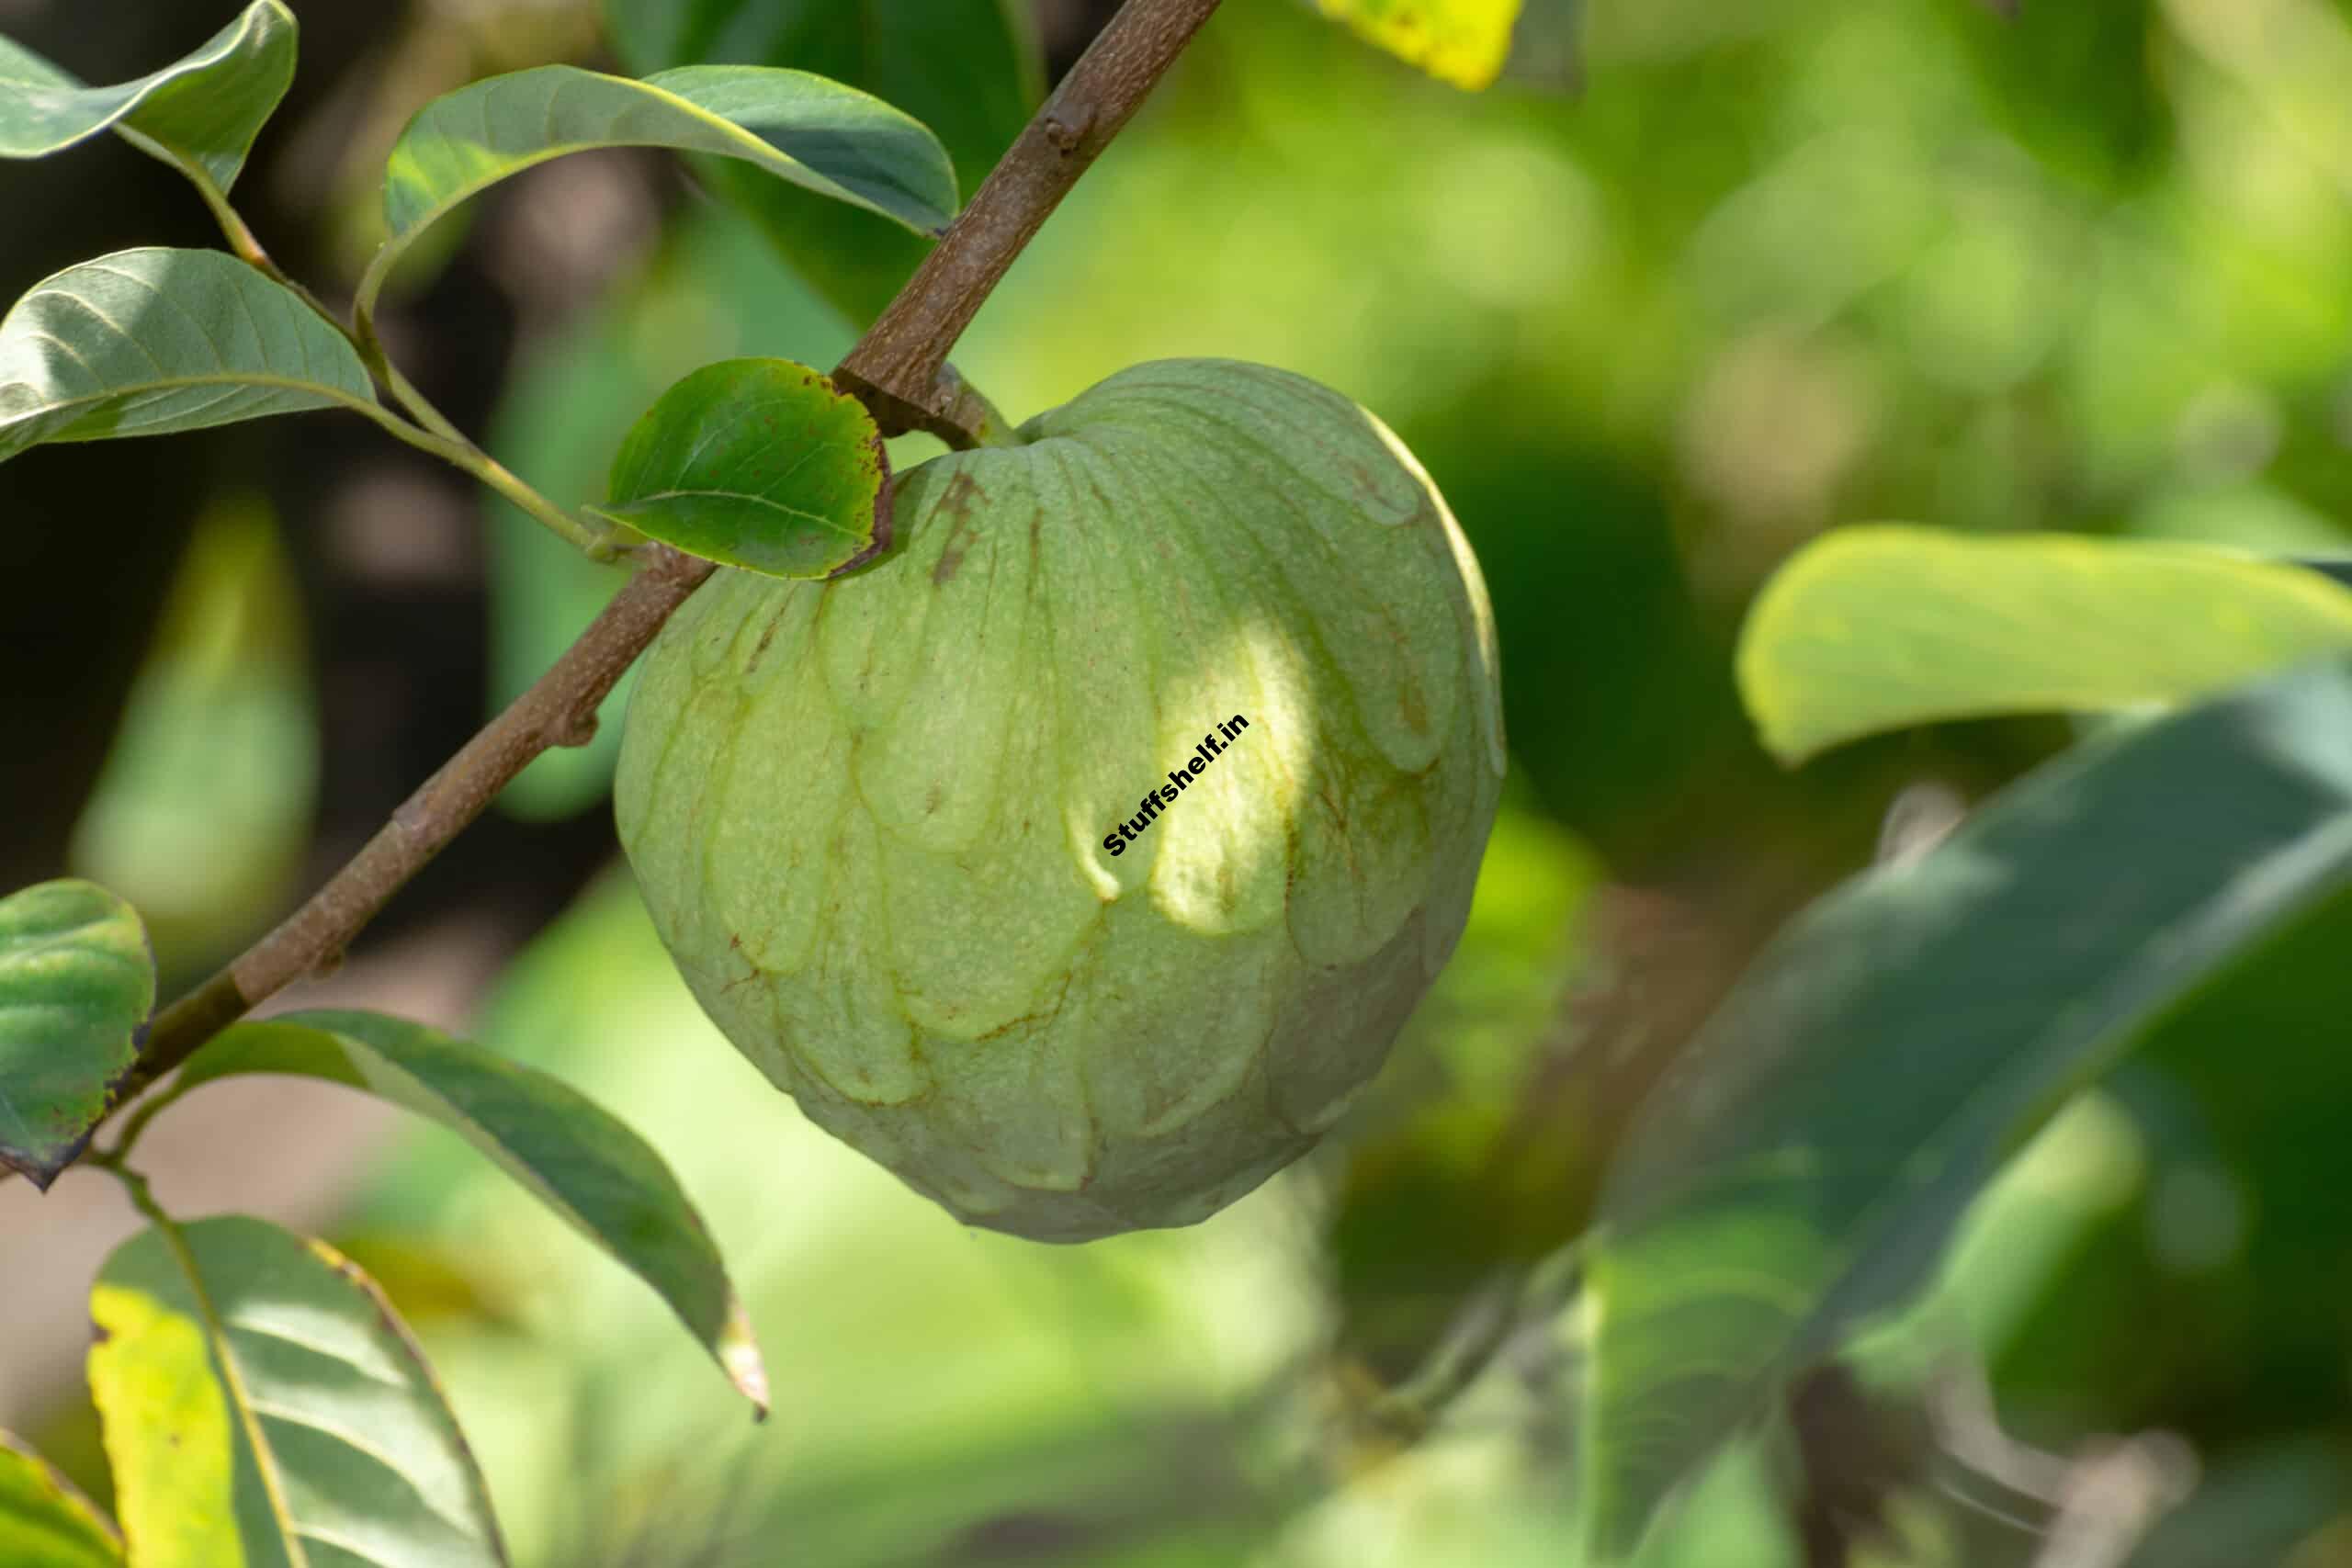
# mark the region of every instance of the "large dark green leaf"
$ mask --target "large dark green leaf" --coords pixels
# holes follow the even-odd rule
[[[1896,728],[1946,719],[2040,712],[2092,712],[2186,702],[2322,652],[2352,648],[2352,593],[2312,570],[2195,546],[2050,535],[1989,538],[1890,525],[1838,529],[1797,553],[1766,583],[1742,629],[1737,665],[1743,697],[1769,749],[1793,762],[1843,741]]]
[[[804,69],[863,88],[915,116],[938,134],[967,198],[1019,133],[1043,95],[1043,71],[1024,6],[1017,0],[605,0],[615,51],[639,73],[707,62]],[[750,213],[791,263],[854,322],[870,321],[912,272],[926,247],[919,241],[865,214],[827,203],[732,165],[713,165],[709,173]]]
[[[251,1217],[227,1216],[141,1233],[111,1256],[93,1289],[89,1382],[101,1416],[124,1531],[139,1568],[220,1568],[231,1564],[302,1568],[366,1564],[375,1568],[486,1568],[507,1562],[481,1476],[431,1371],[388,1303],[357,1268],[331,1249]]]
[[[630,431],[615,459],[605,514],[686,553],[772,577],[823,579],[888,541],[886,495],[888,469],[881,435],[864,406],[815,370],[782,358],[743,358],[705,366],[670,389]]]
[[[194,430],[276,414],[338,405],[378,415],[372,384],[352,344],[289,290],[230,255],[213,251],[141,247],[69,267],[34,286],[0,321],[0,461],[43,442],[74,442]]]
[[[119,1568],[123,1562],[121,1543],[110,1523],[34,1451],[0,1431],[0,1562],[14,1568]]]
[[[1588,1526],[1602,1560],[1630,1550],[1660,1498],[1793,1368],[1827,1348],[1841,1328],[1914,1287],[1996,1155],[2072,1088],[2115,1062],[2150,1024],[2352,879],[2352,670],[2330,661],[2085,745],[2012,788],[1920,861],[1864,874],[1803,913],[1758,961],[1636,1120],[1609,1179],[1589,1264],[1597,1325],[1583,1437]]]
[[[141,919],[128,903],[95,884],[75,879],[40,884],[0,900],[0,1162],[44,1188],[77,1154],[106,1110],[110,1089],[135,1059],[138,1037],[153,1006],[156,977]]]
[[[296,60],[296,19],[279,0],[254,0],[241,16],[198,50],[170,66],[131,82],[110,86],[87,87],[62,70],[5,38],[0,38],[0,157],[30,158],[56,152],[113,128],[139,147],[181,170],[211,200],[220,200],[232,185],[259,130],[281,100],[293,77]]]
[[[624,1124],[559,1080],[419,1024],[364,1012],[317,1011],[237,1024],[197,1053],[182,1074],[175,1093],[231,1076],[263,1073],[311,1077],[367,1091],[454,1129],[574,1227],[652,1286],[711,1354],[741,1392],[764,1412],[768,1393],[758,1348],[708,1231],[659,1155]]]
[[[695,66],[663,72],[639,82],[556,64],[477,82],[430,103],[409,123],[390,153],[384,193],[389,237],[359,281],[358,310],[366,315],[409,243],[434,221],[487,186],[540,163],[571,152],[617,146],[647,146],[719,155],[837,202],[849,203],[922,234],[937,232],[958,206],[953,167],[935,136],[922,124],[873,96],[805,72],[736,66]]]

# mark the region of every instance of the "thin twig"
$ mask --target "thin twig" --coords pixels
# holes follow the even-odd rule
[[[672,614],[715,570],[713,564],[654,545],[644,566],[550,669],[410,796],[360,852],[296,913],[197,989],[157,1015],[135,1067],[116,1095],[117,1105],[138,1093],[264,998],[334,961],[390,897],[477,817],[529,762],[550,747],[582,743],[593,735],[597,707]]]
[[[133,1067],[110,1099],[109,1117],[240,1017],[283,987],[333,962],[390,898],[479,815],[529,762],[551,746],[582,743],[592,732],[599,705],[670,616],[717,569],[658,544],[639,550],[641,569],[558,662],[417,790],[347,865],[288,919],[208,981],[156,1015]],[[834,375],[890,426],[888,406],[913,405],[931,429],[956,412],[972,422],[956,428],[967,446],[994,433],[992,410],[942,373],[946,355],[966,324],[1086,166],[1101,152],[1215,8],[1218,0],[1130,0],[1026,129],[925,263]]]
[[[238,257],[284,288],[353,345],[368,370],[413,417],[414,423],[378,402],[353,402],[348,406],[375,421],[392,435],[464,470],[594,559],[609,561],[618,551],[615,529],[578,520],[490,457],[424,397],[388,358],[370,322],[362,315],[356,327],[348,325],[305,285],[280,267],[268,254],[243,219],[202,172],[187,166],[173,153],[127,128],[117,127],[124,136],[185,170],[212,212],[230,247]]]
[[[1216,8],[1218,0],[1129,0],[1071,70],[989,175],[938,246],[834,372],[835,381],[865,400],[888,434],[924,429],[960,447],[980,443],[975,426],[987,418],[959,381],[943,379],[943,367],[956,340],[1042,224],[1140,106],[1151,88]]]
[[[368,418],[396,438],[463,470],[594,560],[610,560],[618,553],[615,529],[589,525],[575,519],[459,434],[447,437],[373,401],[354,400],[345,406]]]

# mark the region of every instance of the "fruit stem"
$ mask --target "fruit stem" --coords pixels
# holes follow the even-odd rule
[[[975,412],[962,400],[969,389],[945,367],[946,355],[1016,258],[1088,167],[1126,124],[1155,85],[1216,8],[1219,0],[1128,0],[1060,83],[908,283],[834,372],[833,380],[865,400],[887,435],[925,429],[963,448],[987,444],[970,423]]]

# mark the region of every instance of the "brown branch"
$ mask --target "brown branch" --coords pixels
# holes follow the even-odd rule
[[[392,896],[472,821],[530,761],[553,746],[583,744],[594,734],[598,706],[673,613],[716,570],[711,563],[654,545],[642,552],[647,562],[553,666],[419,787],[356,855],[298,911],[200,987],[157,1014],[134,1067],[113,1098],[118,1105],[141,1091],[255,1005],[287,986],[330,964]]]
[[[1010,266],[1079,178],[1129,120],[1155,84],[1216,9],[1219,0],[1129,0],[1070,71],[981,186],[946,235],[833,374],[835,381],[865,401],[888,434],[927,429],[957,447],[979,444],[988,413],[944,367],[948,353]]]
[[[473,820],[533,759],[552,746],[581,743],[592,731],[599,705],[673,612],[716,570],[712,564],[653,545],[638,552],[645,565],[558,662],[417,790],[347,865],[301,908],[226,968],[155,1016],[133,1066],[110,1098],[109,1116],[262,1000],[334,961],[388,900]],[[1024,246],[1216,6],[1217,0],[1129,0],[1031,122],[917,273],[835,372],[836,380],[864,399],[886,430],[931,429],[962,447],[997,434],[995,412],[944,367],[948,350]]]

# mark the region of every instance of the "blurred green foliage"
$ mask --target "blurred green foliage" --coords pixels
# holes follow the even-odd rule
[[[301,600],[271,506],[257,494],[223,495],[200,516],[104,770],[74,832],[68,854],[74,872],[119,891],[141,910],[167,977],[186,978],[225,957],[268,922],[296,893],[311,833],[319,761],[319,716],[307,659]]]
[[[1593,0],[1575,9],[1577,92],[1458,92],[1349,39],[1303,6],[1235,0],[1019,263],[955,358],[1016,420],[1144,358],[1222,354],[1283,366],[1346,390],[1396,427],[1447,494],[1484,562],[1500,627],[1515,781],[1461,952],[1382,1081],[1325,1153],[1203,1227],[1060,1251],[967,1232],[812,1129],[711,1032],[668,967],[624,879],[601,883],[530,950],[492,999],[476,1038],[568,1078],[645,1131],[707,1214],[767,1347],[778,1415],[753,1432],[647,1292],[439,1133],[420,1133],[388,1161],[348,1226],[441,1365],[524,1562],[549,1563],[1555,1565],[1575,1532],[1573,1398],[1590,1328],[1575,1307],[1573,1240],[1629,1096],[1781,909],[1860,863],[1897,785],[1996,783],[2051,745],[2050,728],[1952,725],[1779,772],[1753,740],[1731,680],[1734,629],[1766,573],[1833,525],[1888,518],[1990,534],[2056,529],[2340,555],[2352,491],[2352,9],[2314,0]],[[1870,1397],[1903,1408],[1954,1363],[1981,1371],[2010,1438],[2072,1454],[2103,1433],[2178,1433],[2199,1479],[2131,1559],[2150,1568],[2326,1567],[2352,1549],[2352,1228],[2346,1224],[2343,906],[2159,1022],[2132,1064],[2043,1128],[1975,1203],[1927,1296],[1851,1348]],[[697,197],[605,296],[531,344],[497,416],[496,455],[567,506],[598,499],[619,436],[666,385],[707,360],[755,353],[831,364],[887,280],[792,273],[790,237]],[[189,874],[205,845],[134,784],[186,770],[161,697],[141,701],[76,852],[159,923],[227,931],[285,892]],[[235,764],[268,774],[202,793],[212,832],[232,798],[261,818],[236,865],[284,865],[313,788],[308,697],[286,649],[166,633],[211,712],[268,707]],[[1786,1420],[1724,1450],[1645,1551],[1650,1564],[1794,1566],[1822,1478]],[[1855,1563],[2032,1564],[2050,1503],[1942,1472],[1897,1476],[1868,1501]],[[504,515],[489,521],[496,700],[533,678],[610,594],[616,577]],[[506,795],[518,815],[571,816],[602,803],[617,722],[590,748],[548,753]],[[1699,934],[1661,968],[1620,908],[1629,892]],[[172,877],[204,885],[184,916],[167,899]]]
[[[766,1540],[829,1562],[1556,1562],[1572,1532],[1563,1411],[1585,1332],[1569,1310],[1545,1352],[1521,1336],[1484,1360],[1464,1305],[1512,1290],[1578,1229],[1618,1101],[1592,1054],[1620,1051],[1672,997],[1592,1010],[1593,995],[1713,984],[1703,974],[1652,976],[1589,911],[1596,877],[1667,886],[1738,953],[1781,861],[1804,888],[1854,864],[1895,784],[1923,774],[1980,786],[2031,757],[2045,731],[1951,728],[1778,775],[1753,742],[1731,686],[1731,633],[1763,575],[1826,526],[1882,517],[1996,533],[2056,528],[2332,555],[2352,491],[2343,450],[2352,399],[2352,23],[2317,0],[2104,0],[2000,14],[1973,0],[1749,0],[1725,5],[1597,0],[1581,16],[1577,93],[1462,95],[1339,38],[1301,7],[1232,6],[1020,263],[956,355],[1014,419],[1143,358],[1219,353],[1286,366],[1346,389],[1393,423],[1445,491],[1479,551],[1498,611],[1517,781],[1460,957],[1336,1148],[1204,1228],[1059,1255],[956,1232],[731,1075],[612,885],[547,940],[492,1010],[487,1039],[553,1055],[651,1128],[756,1280],[784,1427],[745,1447],[741,1480],[695,1493],[702,1416],[666,1407],[695,1381],[650,1370],[684,1354],[579,1251],[534,1236],[428,1146],[397,1170],[368,1220],[489,1260],[553,1248],[616,1302],[527,1318],[545,1361],[521,1371],[513,1331],[442,1319],[443,1353],[485,1371],[477,1429],[527,1380],[576,1412],[571,1440],[738,1544],[707,1561],[759,1562]],[[2329,1001],[2249,976],[2172,1021],[2136,1067],[2043,1132],[1980,1202],[1928,1300],[1856,1352],[1896,1399],[1952,1359],[1983,1366],[2017,1435],[2063,1452],[2101,1430],[2189,1433],[2209,1479],[2144,1547],[2151,1564],[2250,1562],[2199,1542],[2312,1542],[2352,1507],[2352,1332],[2332,1253],[2324,1137],[2266,1118],[2352,1108],[2307,1072]],[[580,496],[630,412],[691,362],[750,351],[827,363],[848,330],[726,214],[698,210],[609,302],[566,330],[507,402],[508,461]],[[1805,1562],[1785,1517],[1804,1486],[1783,1432],[1728,1451],[1647,1550],[1647,1562]],[[2037,1539],[1917,1477],[1879,1500],[1868,1562],[2030,1562]],[[581,1517],[545,1426],[506,1416],[494,1482],[553,1561],[645,1561]],[[507,567],[509,670],[535,671],[603,593],[552,613],[556,575]],[[1396,1402],[1444,1368],[1466,1345],[1464,1393],[1436,1416]],[[561,807],[588,805],[608,764],[565,754]],[[2256,1039],[2280,1060],[2264,1075],[2231,1056]],[[501,556],[553,552],[510,526]]]

